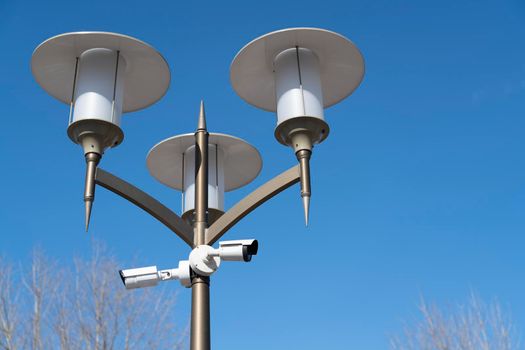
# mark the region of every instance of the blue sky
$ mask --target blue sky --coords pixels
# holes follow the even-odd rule
[[[366,61],[366,76],[360,88],[350,97],[324,113],[332,129],[328,140],[316,148],[312,161],[313,191],[310,226],[306,229],[297,185],[251,214],[228,234],[229,238],[256,237],[260,242],[260,254],[249,264],[224,264],[212,280],[212,342],[216,349],[388,349],[388,335],[398,333],[416,313],[419,296],[441,303],[465,301],[472,289],[488,300],[496,298],[511,311],[522,331],[525,327],[524,237],[525,221],[525,44],[525,3],[518,1],[287,1],[243,2],[117,1],[62,2],[1,0],[0,100],[2,104],[1,161],[0,253],[18,261],[27,261],[32,248],[38,244],[51,256],[69,264],[73,255],[87,255],[91,235],[104,241],[120,261],[173,267],[190,252],[178,238],[144,212],[101,188],[97,192],[90,233],[83,232],[83,188],[84,162],[81,149],[66,137],[68,107],[48,96],[32,79],[29,63],[33,49],[46,38],[64,32],[87,30],[113,31],[134,36],[155,46],[169,62],[172,74],[171,86],[165,97],[152,107],[123,117],[124,144],[107,152],[101,166],[142,188],[179,212],[180,194],[156,182],[148,173],[144,160],[149,148],[166,137],[195,130],[199,99],[205,99],[209,130],[239,136],[259,148],[264,162],[262,173],[251,185],[227,195],[228,207],[273,176],[295,164],[293,153],[273,140],[274,115],[249,106],[236,95],[229,83],[229,64],[239,49],[252,39],[270,31],[295,26],[321,27],[338,32],[356,42]],[[178,318],[183,322],[188,319],[190,293],[174,282],[171,288],[179,301]]]

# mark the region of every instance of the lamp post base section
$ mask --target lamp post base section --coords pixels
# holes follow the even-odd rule
[[[211,350],[210,339],[210,300],[209,289],[210,277],[196,276],[192,280],[192,296],[191,325],[190,348],[192,350]]]

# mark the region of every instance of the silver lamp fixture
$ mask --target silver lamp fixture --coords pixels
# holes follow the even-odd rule
[[[220,133],[209,133],[208,156],[208,216],[209,224],[213,224],[225,211],[224,204],[224,193],[237,189],[248,184],[256,178],[262,169],[262,159],[256,148],[240,138]],[[182,206],[182,218],[192,223],[195,209],[195,187],[196,183],[195,170],[199,165],[196,155],[195,134],[184,134],[171,137],[160,142],[151,149],[147,157],[147,166],[152,176],[162,183],[171,188],[178,190],[183,193]],[[204,104],[201,100],[199,120],[205,122]]]
[[[253,40],[238,52],[231,65],[230,76],[232,86],[240,97],[254,106],[277,114],[276,139],[282,144],[293,148],[301,169],[301,194],[303,201],[306,225],[308,224],[309,208],[311,192],[309,163],[314,145],[323,142],[329,134],[329,126],[324,117],[324,109],[339,102],[352,93],[362,81],[364,74],[364,60],[359,50],[351,41],[339,34],[327,30],[314,28],[291,28],[270,33]]]
[[[67,132],[72,141],[82,146],[86,161],[86,173],[84,197],[85,205],[85,225],[87,231],[95,190],[95,174],[97,166],[105,150],[118,145],[123,141],[124,134],[120,126],[122,114],[146,108],[161,98],[168,89],[170,78],[169,68],[163,57],[151,46],[137,39],[125,35],[105,32],[73,32],[55,36],[41,43],[33,52],[31,66],[34,77],[44,90],[57,99],[70,105],[69,124]]]

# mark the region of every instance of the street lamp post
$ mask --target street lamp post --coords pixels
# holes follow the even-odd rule
[[[310,159],[314,145],[326,140],[330,129],[324,117],[324,109],[340,101],[352,93],[361,82],[364,72],[364,62],[358,49],[347,39],[337,33],[315,28],[293,28],[270,33],[252,41],[238,53],[231,65],[231,83],[239,96],[254,106],[277,113],[276,139],[284,145],[292,147],[299,164],[268,181],[225,212],[223,193],[248,184],[259,174],[262,162],[258,151],[246,142],[233,136],[208,132],[203,101],[201,105],[196,133],[171,137],[154,146],[147,156],[147,165],[151,175],[167,186],[183,192],[182,216],[178,215],[138,188],[98,167],[104,151],[121,143],[124,135],[120,127],[120,114],[147,107],[162,97],[168,88],[170,77],[169,68],[160,54],[142,41],[119,34],[99,32],[66,33],[46,40],[33,53],[32,70],[36,80],[51,95],[70,105],[68,136],[82,146],[87,164],[84,195],[87,231],[96,185],[104,187],[143,209],[170,229],[192,248],[188,260],[179,262],[178,268],[158,271],[156,266],[119,271],[127,289],[154,286],[160,281],[178,279],[184,287],[192,287],[191,330],[190,349],[195,350],[210,350],[210,306],[209,293],[210,275],[216,271],[222,261],[249,261],[258,251],[258,240],[222,241],[217,249],[212,247],[232,226],[260,205],[299,181],[307,225],[311,192],[310,175]]]
[[[205,235],[208,224],[208,149],[209,134],[207,130],[203,105],[201,101],[201,111],[199,118],[198,127],[195,134],[195,217],[193,226],[194,230],[194,246],[198,246],[205,245]],[[191,349],[211,349],[210,330],[210,311],[209,288],[210,278],[206,276],[197,275],[192,278],[191,332],[190,337]]]

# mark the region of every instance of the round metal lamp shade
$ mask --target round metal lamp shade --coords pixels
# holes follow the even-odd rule
[[[36,80],[44,90],[57,99],[67,104],[71,102],[74,80],[76,60],[85,51],[96,48],[107,49],[118,51],[125,61],[126,67],[123,78],[124,90],[122,112],[131,112],[145,108],[159,100],[167,91],[170,81],[170,73],[168,65],[160,53],[144,42],[126,35],[104,32],[72,32],[58,35],[45,41],[38,46],[33,53],[31,63],[32,72]]]
[[[364,60],[359,50],[350,40],[339,34],[328,30],[313,28],[291,28],[273,32],[262,36],[254,40],[241,49],[233,60],[230,69],[230,78],[233,88],[242,99],[259,108],[269,111],[276,112],[276,95],[274,71],[274,60],[278,54],[288,49],[297,47],[311,50],[319,60],[321,81],[324,107],[328,107],[337,103],[352,93],[360,84],[364,75]]]
[[[261,170],[262,166],[262,160],[260,155],[256,148],[239,138],[228,135],[217,133],[209,133],[209,144],[217,145],[222,151],[224,155],[224,191],[230,191],[239,188],[249,183],[257,177]],[[194,134],[185,134],[172,137],[160,142],[151,149],[147,156],[147,166],[152,176],[162,183],[172,188],[183,191],[183,155],[189,148],[195,144],[195,138]]]

